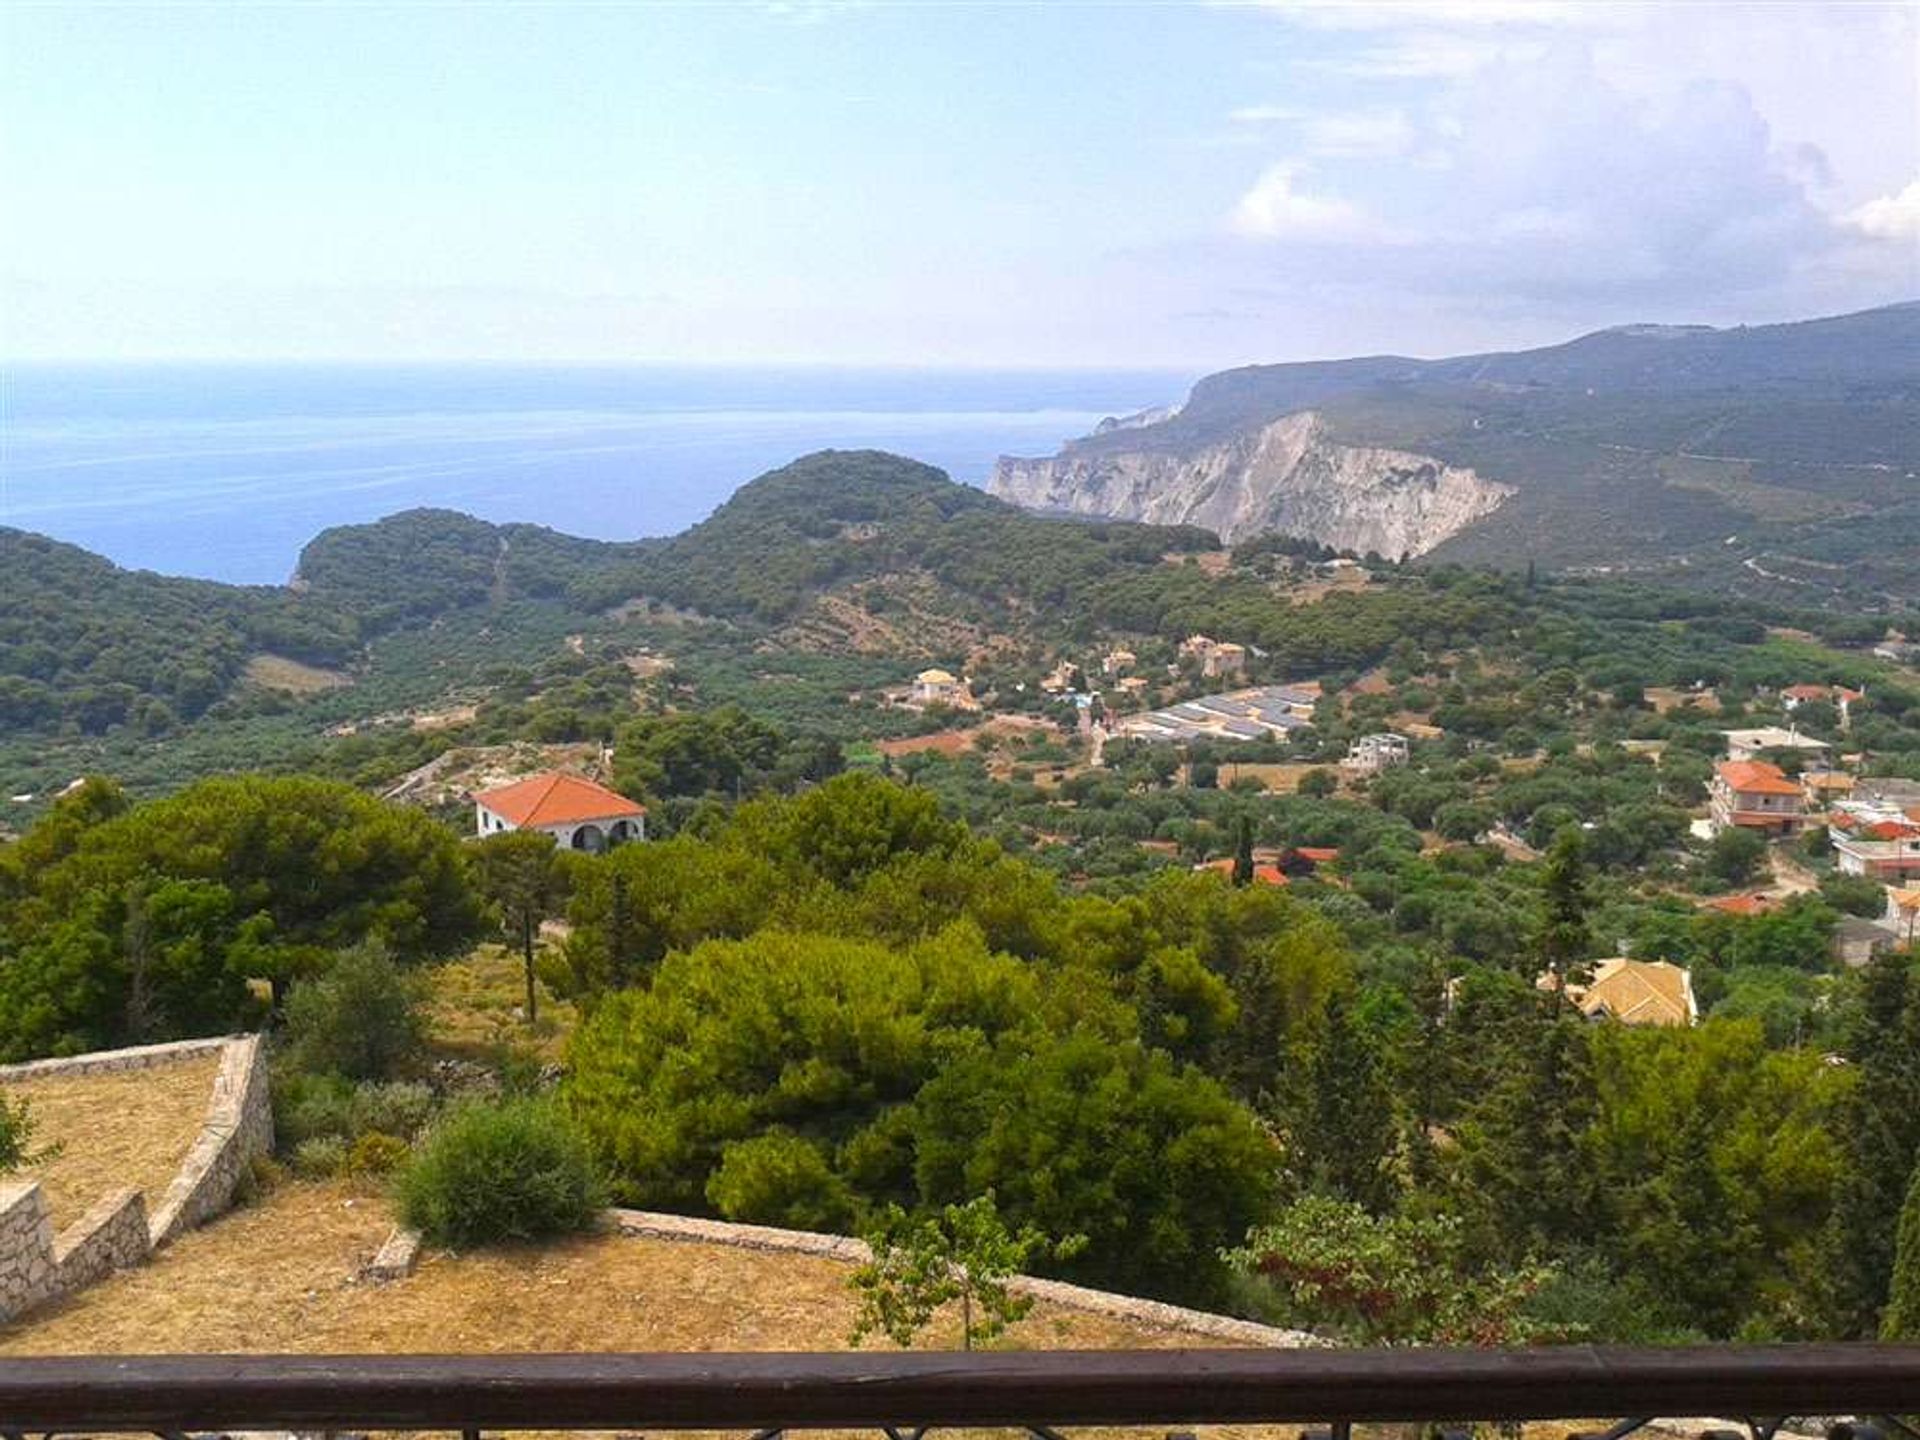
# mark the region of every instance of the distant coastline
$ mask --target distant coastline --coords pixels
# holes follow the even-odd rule
[[[873,446],[912,455],[982,485],[1001,453],[1047,453],[1107,418],[1180,398],[1193,376],[1176,372],[604,366],[55,363],[6,366],[7,403],[0,445],[0,523],[75,543],[126,566],[237,583],[284,583],[303,544],[327,526],[365,522],[415,506],[438,506],[610,540],[674,533],[701,519],[744,482],[809,450]]]

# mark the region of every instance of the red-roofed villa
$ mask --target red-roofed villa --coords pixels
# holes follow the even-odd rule
[[[533,830],[550,835],[560,847],[597,853],[622,843],[645,840],[645,807],[606,787],[578,775],[551,771],[474,795],[477,830],[480,837],[517,830]]]
[[[1806,819],[1802,788],[1770,762],[1746,759],[1717,764],[1710,790],[1710,812],[1716,831],[1735,825],[1778,835],[1792,835]]]

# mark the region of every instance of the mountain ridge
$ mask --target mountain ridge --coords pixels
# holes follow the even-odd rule
[[[987,488],[1019,503],[1085,514],[1151,514],[1162,521],[1198,518],[1220,483],[1256,483],[1251,471],[1222,473],[1221,453],[1278,422],[1311,411],[1334,446],[1395,452],[1370,478],[1382,482],[1409,461],[1466,472],[1511,493],[1442,533],[1414,535],[1407,551],[1469,562],[1656,571],[1681,581],[1746,582],[1732,571],[1771,553],[1801,568],[1860,566],[1859,598],[1920,591],[1920,565],[1901,556],[1920,540],[1920,301],[1763,327],[1673,327],[1640,322],[1591,332],[1551,347],[1424,360],[1392,355],[1239,367],[1201,378],[1176,411],[1150,424],[1110,428],[1069,442],[1052,457],[1004,457]],[[1267,477],[1267,522],[1281,533],[1338,546],[1351,537],[1313,522],[1314,508],[1286,503],[1299,486],[1281,474]],[[1857,533],[1863,516],[1887,521],[1877,542]],[[1127,506],[1102,504],[1113,493],[1130,497]]]

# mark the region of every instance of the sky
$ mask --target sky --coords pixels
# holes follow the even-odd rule
[[[1628,321],[1756,324],[1920,297],[1920,3],[1649,4],[1503,0],[1327,4],[119,5],[7,2],[0,10],[0,351],[15,359],[473,359],[1192,368],[1386,351],[1424,355],[1524,346]]]

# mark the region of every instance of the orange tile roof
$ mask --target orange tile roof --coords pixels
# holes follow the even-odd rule
[[[1826,685],[1804,684],[1797,684],[1786,688],[1781,692],[1783,696],[1801,700],[1815,700],[1828,698],[1830,691]]]
[[[1731,915],[1748,916],[1766,913],[1774,908],[1777,903],[1772,897],[1761,894],[1751,894],[1722,897],[1706,901],[1705,906]]]
[[[1863,827],[1858,833],[1876,840],[1895,840],[1920,838],[1920,825],[1905,822],[1885,821],[1877,821]]]
[[[1320,847],[1300,846],[1295,848],[1295,854],[1316,864],[1329,863],[1338,860],[1340,853],[1339,847]]]
[[[1285,887],[1291,883],[1289,879],[1276,865],[1269,863],[1256,863],[1253,870],[1253,878],[1256,883],[1272,886]],[[1217,872],[1231,877],[1236,861],[1230,857],[1203,863],[1195,869]]]
[[[647,808],[608,788],[583,777],[559,771],[544,772],[515,783],[476,794],[473,800],[517,826],[542,826],[646,815]]]
[[[1801,788],[1788,779],[1780,768],[1770,762],[1744,760],[1723,762],[1717,766],[1717,773],[1731,790],[1738,792],[1798,796]]]

